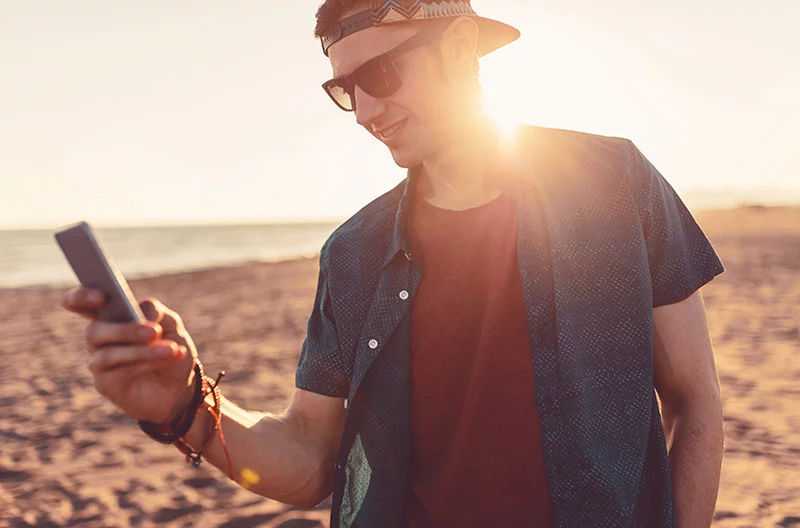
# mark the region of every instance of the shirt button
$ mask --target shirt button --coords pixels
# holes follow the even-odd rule
[[[406,290],[402,290],[399,294],[400,299],[403,300],[407,300],[409,296],[409,294]]]
[[[378,341],[374,339],[371,339],[368,344],[369,348],[373,350],[377,349],[378,345]]]

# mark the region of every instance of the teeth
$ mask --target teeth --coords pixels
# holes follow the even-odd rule
[[[396,133],[400,129],[403,124],[402,121],[389,128],[384,129],[378,133],[382,139],[387,139]]]

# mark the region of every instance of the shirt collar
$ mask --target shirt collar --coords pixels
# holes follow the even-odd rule
[[[407,230],[411,201],[414,195],[414,190],[419,172],[419,166],[408,169],[406,178],[403,183],[403,192],[396,210],[392,238],[390,246],[383,264],[383,268],[387,267],[401,251],[408,260],[412,259]],[[518,138],[510,144],[499,154],[498,163],[502,166],[498,166],[496,171],[497,185],[504,192],[510,192],[518,200],[519,180],[518,172],[520,168],[518,164],[521,160],[519,149],[522,138]]]
[[[383,264],[383,268],[388,266],[398,253],[402,252],[407,259],[411,260],[412,256],[408,242],[407,232],[406,234],[410,205],[410,201],[413,195],[413,188],[415,180],[414,174],[417,172],[413,169],[408,169],[406,178],[403,183],[403,192],[395,214],[395,219],[391,243],[387,255]]]
[[[409,169],[406,178],[402,184],[403,188],[403,192],[395,213],[395,218],[391,242],[385,259],[383,263],[383,268],[386,268],[401,251],[408,260],[413,258],[410,248],[407,230],[409,221],[409,213],[414,193],[414,187],[416,182],[415,169]],[[517,195],[518,185],[513,173],[505,173],[498,177],[498,181],[497,186],[504,192],[510,192],[517,200]]]

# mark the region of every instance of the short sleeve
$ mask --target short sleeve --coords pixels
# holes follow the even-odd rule
[[[710,242],[674,189],[633,143],[629,143],[630,182],[642,224],[652,285],[653,307],[675,303],[686,298],[726,269],[723,265]]]
[[[320,259],[320,268],[316,296],[312,312],[307,325],[307,334],[303,344],[296,373],[296,388],[332,397],[348,397],[349,382],[338,343],[336,327],[333,315],[328,276],[329,272],[326,247],[323,247]]]

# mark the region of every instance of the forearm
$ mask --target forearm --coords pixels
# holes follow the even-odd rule
[[[326,458],[320,448],[302,434],[302,429],[287,416],[247,411],[223,397],[222,402],[222,428],[232,467],[232,474],[237,483],[260,495],[301,508],[312,508],[327,495],[329,474],[334,462]],[[195,449],[199,449],[212,429],[213,419],[204,407],[198,412],[191,429],[184,439]],[[204,459],[224,472],[228,471],[227,460],[217,433],[214,433],[214,439],[202,454]]]
[[[665,428],[669,451],[669,461],[674,501],[680,526],[684,528],[709,527],[712,520],[719,487],[724,440],[721,405],[716,402],[712,404],[689,406],[673,411],[664,408]]]

